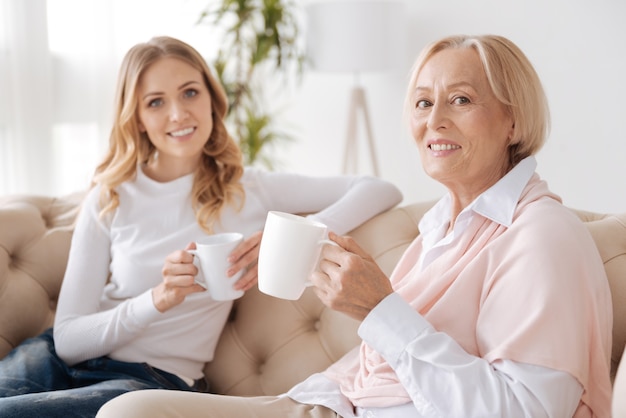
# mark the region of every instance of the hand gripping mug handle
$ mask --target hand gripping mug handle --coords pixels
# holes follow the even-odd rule
[[[318,271],[319,269],[319,265],[321,261],[321,246],[325,244],[331,244],[329,245],[339,246],[337,243],[328,239],[323,239],[318,242],[319,247],[320,245],[319,252],[317,258],[315,267],[314,267],[313,271]],[[308,287],[313,286],[312,282],[308,279],[307,279],[304,286]]]
[[[186,250],[186,251],[194,256],[193,263],[198,269],[198,273],[194,278],[194,283],[198,284],[204,288],[208,290],[205,277],[204,277],[202,269],[200,263],[199,265],[198,251],[195,249],[188,249],[190,250]]]

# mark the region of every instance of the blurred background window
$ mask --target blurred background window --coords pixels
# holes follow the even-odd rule
[[[203,36],[206,29],[194,24],[206,2],[158,0],[119,0],[97,1],[69,0],[0,0],[0,195],[15,193],[32,193],[50,195],[62,195],[87,188],[92,174],[107,145],[112,118],[113,98],[118,67],[125,52],[135,43],[146,41],[152,36],[164,34],[181,37],[190,42]],[[207,47],[206,54],[211,46],[205,37],[200,44]]]

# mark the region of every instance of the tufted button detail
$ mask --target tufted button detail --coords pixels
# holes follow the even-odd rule
[[[52,220],[46,213],[42,212],[41,215],[42,220],[44,225],[47,230],[52,229],[54,225],[53,224]]]
[[[12,269],[15,266],[16,258],[14,253],[9,253],[8,256],[8,269]]]
[[[265,362],[260,362],[258,365],[257,370],[257,374],[259,375],[263,375],[265,373],[265,369],[266,367]]]

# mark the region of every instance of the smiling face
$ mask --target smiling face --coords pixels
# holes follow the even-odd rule
[[[158,60],[147,68],[140,78],[137,90],[139,129],[146,133],[158,152],[158,158],[147,166],[146,174],[158,180],[165,181],[193,172],[201,160],[202,150],[211,135],[213,124],[211,113],[211,97],[201,72],[185,62],[176,58],[167,57]]]
[[[410,124],[412,135],[418,146],[423,167],[427,174],[448,188],[456,200],[463,207],[496,182],[511,168],[507,150],[513,130],[513,121],[505,107],[493,94],[477,52],[469,48],[448,48],[438,52],[429,59],[418,74],[413,94]]]

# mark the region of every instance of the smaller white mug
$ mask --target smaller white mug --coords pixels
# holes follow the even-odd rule
[[[309,277],[317,266],[323,244],[336,244],[326,238],[327,234],[327,226],[322,223],[297,215],[275,211],[269,211],[267,217],[259,250],[258,269],[258,287],[261,292],[279,298],[290,300],[299,299],[306,287],[310,285]]]
[[[244,294],[244,290],[237,290],[233,288],[234,284],[243,274],[243,270],[231,277],[227,277],[226,272],[231,264],[226,260],[230,254],[243,240],[242,233],[230,232],[211,235],[201,239],[196,242],[196,250],[188,250],[188,252],[194,255],[194,263],[198,267],[199,271],[195,278],[195,282],[206,288],[213,299],[223,301],[236,299],[240,297]]]

